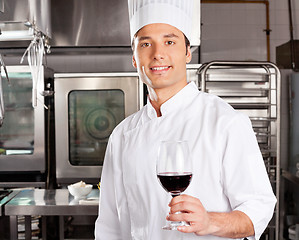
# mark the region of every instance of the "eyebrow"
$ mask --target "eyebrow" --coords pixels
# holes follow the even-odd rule
[[[166,38],[179,38],[176,34],[172,33],[168,34],[167,34],[162,37]],[[151,39],[151,37],[149,36],[142,36],[139,38],[139,42],[140,41]]]
[[[139,42],[140,41],[151,39],[151,37],[147,36],[142,36],[139,38]]]
[[[168,34],[164,35],[164,38],[179,38],[176,34],[172,33],[170,34]]]

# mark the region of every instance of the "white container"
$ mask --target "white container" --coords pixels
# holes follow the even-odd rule
[[[90,184],[71,184],[73,185],[68,185],[68,189],[71,195],[74,196],[75,199],[79,199],[86,198],[86,197],[92,190],[92,185]]]

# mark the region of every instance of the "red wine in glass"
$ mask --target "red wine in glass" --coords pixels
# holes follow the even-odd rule
[[[161,184],[165,190],[169,192],[172,196],[173,197],[180,195],[181,193],[185,191],[185,190],[189,185],[192,177],[192,173],[190,172],[185,172],[181,173],[175,172],[167,172],[163,173],[160,173],[157,175],[159,179]]]
[[[190,157],[188,144],[187,141],[162,141],[160,144],[157,162],[156,166],[157,176],[162,187],[174,197],[179,195],[186,190],[189,185],[192,178],[192,162]],[[189,224],[185,222],[181,221],[178,222],[170,221],[162,228],[168,230],[176,230],[178,226],[189,226]]]

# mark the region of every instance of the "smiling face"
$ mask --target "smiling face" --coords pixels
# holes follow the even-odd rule
[[[187,48],[187,54],[186,52],[185,37],[181,31],[171,25],[159,23],[146,25],[138,31],[134,44],[133,65],[141,74],[143,66],[146,74],[151,81],[150,87],[157,91],[162,89],[166,89],[174,94],[183,88],[187,84],[186,75],[186,63],[191,62],[191,54],[190,47]]]

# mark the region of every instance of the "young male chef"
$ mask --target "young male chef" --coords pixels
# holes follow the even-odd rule
[[[130,26],[133,45],[133,64],[142,80],[147,84],[149,91],[149,101],[140,111],[130,116],[117,126],[111,135],[108,143],[101,180],[100,204],[99,215],[95,225],[95,236],[97,240],[153,240],[194,239],[227,239],[238,238],[259,239],[272,216],[276,200],[269,182],[257,141],[248,118],[238,112],[218,97],[198,91],[196,85],[186,79],[186,65],[191,59],[190,45],[186,47],[186,38],[190,40],[192,20],[193,0],[129,0]],[[183,195],[172,198],[159,184],[156,174],[156,162],[159,144],[163,140],[188,140],[193,163],[193,176],[189,186]],[[179,227],[175,231],[162,230],[166,220],[174,221],[187,221],[191,226]]]

